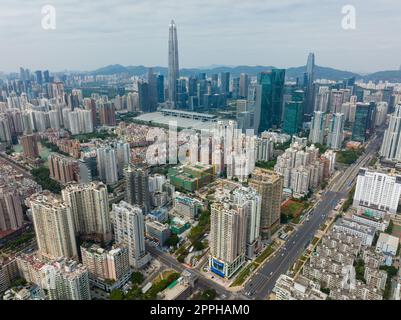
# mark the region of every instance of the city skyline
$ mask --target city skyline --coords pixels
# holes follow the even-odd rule
[[[45,30],[41,28],[41,9],[44,4],[40,1],[6,1],[1,6],[0,36],[4,39],[0,45],[4,61],[0,66],[2,72],[16,71],[21,65],[32,69],[69,70],[90,71],[109,64],[161,66],[168,66],[166,54],[169,36],[166,29],[171,18],[175,20],[180,31],[180,60],[183,67],[205,66],[214,64],[231,65],[273,65],[277,67],[286,67],[304,65],[307,54],[312,51],[319,57],[318,64],[356,72],[371,72],[381,70],[398,70],[401,62],[397,58],[397,52],[401,52],[401,45],[394,40],[400,32],[396,13],[401,5],[393,0],[385,0],[380,9],[359,0],[354,1],[357,22],[355,30],[342,30],[341,23],[344,16],[341,11],[343,5],[334,1],[288,0],[277,3],[270,1],[228,2],[224,0],[214,1],[212,6],[194,0],[190,3],[159,1],[156,12],[153,1],[134,1],[119,0],[113,5],[100,1],[95,4],[84,1],[66,0],[63,4],[52,1],[47,2],[56,8],[56,30]],[[372,39],[377,39],[372,46]],[[224,15],[224,19],[217,18]]]

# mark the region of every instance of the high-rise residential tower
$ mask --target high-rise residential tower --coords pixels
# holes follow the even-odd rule
[[[256,168],[253,172],[250,180],[249,181],[249,186],[256,190],[261,196],[261,219],[260,224],[261,236],[263,240],[270,239],[272,234],[276,231],[280,224],[280,216],[281,204],[283,189],[283,177],[275,172],[259,168]]]
[[[64,201],[71,209],[74,218],[75,230],[83,239],[97,241],[110,241],[112,235],[111,224],[109,214],[109,207],[107,186],[100,182],[93,182],[86,184],[71,184],[62,190],[62,196]]]
[[[169,38],[168,69],[168,100],[173,104],[175,104],[177,100],[177,81],[179,77],[179,66],[178,51],[177,28],[174,20],[172,20],[169,29]]]
[[[343,113],[333,113],[331,121],[330,119],[329,130],[327,145],[332,149],[335,150],[339,150],[341,149],[344,138],[344,128],[345,118]]]
[[[29,198],[32,214],[38,248],[39,253],[42,257],[50,259],[57,259],[63,257],[77,259],[78,257],[77,247],[75,237],[75,233],[74,222],[72,212],[70,207],[66,205],[63,201],[48,191],[35,194]]]
[[[380,155],[387,160],[394,161],[401,161],[401,103],[395,107],[395,111],[390,117],[388,128],[385,132],[384,137],[383,143],[381,148]]]
[[[129,264],[135,268],[142,268],[145,264],[149,262],[149,256],[146,252],[145,245],[145,230],[143,213],[140,207],[132,205],[122,200],[119,204],[113,204],[112,210],[115,218],[114,221],[114,231],[116,243],[120,243],[128,246],[129,256]]]
[[[149,180],[149,175],[147,170],[143,168],[136,168],[129,165],[124,171],[126,182],[126,200],[129,204],[136,205],[140,206],[146,213],[150,208],[150,203]]]
[[[320,111],[316,111],[315,110],[314,115],[312,118],[311,127],[309,137],[309,141],[314,144],[319,143],[319,144],[323,144],[324,140],[325,126],[325,122],[326,116],[324,112]]]

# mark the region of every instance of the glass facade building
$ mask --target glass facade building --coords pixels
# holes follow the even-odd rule
[[[282,120],[283,95],[284,89],[285,73],[285,69],[273,69],[268,72],[263,72],[258,75],[258,83],[261,87],[260,116],[258,132],[262,132],[268,130],[272,128],[281,128]]]
[[[361,142],[365,142],[369,138],[371,134],[373,134],[375,123],[375,119],[376,103],[372,102],[370,103],[358,103],[356,107],[355,118],[354,126],[353,127],[352,140]]]

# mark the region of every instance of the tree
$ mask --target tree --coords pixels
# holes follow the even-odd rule
[[[123,290],[117,289],[113,290],[110,294],[109,299],[112,300],[122,300],[124,299],[124,295],[122,291]]]
[[[180,241],[179,237],[175,234],[173,234],[166,240],[165,244],[168,246],[171,246],[175,247],[179,242]]]
[[[193,245],[195,251],[200,251],[204,249],[204,246],[202,242],[200,241],[196,241]]]
[[[144,280],[144,277],[142,273],[140,272],[133,272],[131,276],[131,282],[134,284],[140,285]]]

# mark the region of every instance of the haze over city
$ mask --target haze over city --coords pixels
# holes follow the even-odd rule
[[[181,67],[199,67],[213,65],[271,65],[284,68],[305,65],[305,56],[312,50],[319,58],[318,65],[363,73],[385,70],[398,70],[401,63],[401,42],[396,40],[401,32],[399,17],[401,2],[394,0],[382,0],[379,7],[376,0],[355,0],[350,3],[342,1],[326,0],[321,1],[307,0],[259,1],[213,0],[192,1],[148,0],[85,1],[2,0],[0,6],[0,50],[1,54],[0,71],[17,71],[21,65],[32,69],[71,70],[89,71],[111,64],[157,66],[166,66],[167,34],[166,29],[171,19],[175,19],[179,29]],[[41,8],[45,5],[53,5],[56,10],[56,30],[44,30],[41,26]],[[343,5],[353,5],[356,10],[356,30],[344,30],[341,26]]]

